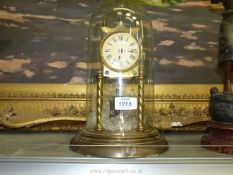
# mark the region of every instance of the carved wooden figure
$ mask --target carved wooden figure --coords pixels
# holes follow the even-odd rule
[[[211,0],[212,3],[216,3],[223,2],[224,8],[225,6],[225,11],[223,15],[223,20],[220,28],[219,43],[219,56],[218,58],[219,64],[223,69],[225,73],[224,84],[224,93],[219,92],[217,88],[212,88],[211,91],[210,112],[212,120],[209,125],[209,133],[202,138],[202,144],[207,148],[213,151],[229,154],[233,154],[233,97],[231,83],[232,83],[233,61],[233,0]]]
[[[223,0],[223,4],[225,8],[225,12],[223,15],[223,19],[220,30],[219,50],[219,64],[224,66],[225,74],[224,93],[228,94],[232,92],[231,84],[232,80],[233,62],[233,0]]]

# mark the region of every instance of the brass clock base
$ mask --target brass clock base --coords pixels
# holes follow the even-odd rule
[[[140,132],[136,131],[136,132],[117,133],[111,134],[107,131],[103,131],[87,130],[85,129],[80,131],[80,134],[74,137],[71,141],[70,149],[76,152],[80,153],[84,155],[89,155],[98,157],[115,158],[135,158],[151,156],[160,154],[168,150],[168,144],[165,138],[159,134],[158,130],[147,130]]]

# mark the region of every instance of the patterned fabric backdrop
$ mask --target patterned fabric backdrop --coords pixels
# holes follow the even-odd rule
[[[1,0],[0,11],[0,83],[85,83],[86,76],[87,48],[87,40],[89,20],[92,13],[97,4],[95,0]],[[220,5],[211,5],[209,1],[200,1],[191,0],[169,7],[163,7],[147,6],[148,11],[152,18],[152,22],[154,31],[154,45],[156,65],[155,74],[155,79],[156,83],[164,84],[175,83],[189,83],[193,84],[200,83],[222,83],[221,71],[217,69],[218,41],[218,34],[222,16],[223,7]]]

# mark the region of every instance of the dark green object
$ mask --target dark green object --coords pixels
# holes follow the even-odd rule
[[[219,63],[221,64],[228,61],[233,61],[233,0],[222,0],[225,8],[225,12],[223,15],[223,20],[220,29],[219,50]],[[213,3],[217,3],[221,1],[219,0],[212,0]]]
[[[221,23],[219,38],[219,54],[218,61],[225,73],[224,86],[224,94],[232,94],[232,89],[231,85],[232,81],[233,63],[233,0],[211,0],[212,2],[217,3],[221,1],[222,1],[225,9],[223,16],[222,25]]]
[[[210,113],[213,121],[215,121],[233,123],[233,94],[226,94],[219,92],[217,88],[212,88],[211,91],[211,96],[210,109]]]
[[[219,63],[224,70],[225,71],[224,92],[220,93],[217,88],[213,88],[212,87],[211,92],[210,113],[213,121],[224,122],[228,122],[233,123],[233,95],[231,85],[232,80],[233,64],[233,0],[211,0],[212,3],[216,3],[223,2],[224,8],[225,6],[225,11],[223,15],[223,20],[220,28],[219,43],[219,55],[218,59]]]
[[[211,94],[210,107],[209,109],[212,120],[208,125],[208,133],[202,137],[201,144],[202,142],[203,147],[216,152],[233,155],[233,96],[231,84],[232,80],[233,64],[233,0],[211,0],[212,3],[216,3],[223,2],[224,8],[225,6],[225,11],[223,15],[223,20],[220,28],[219,45],[219,58],[218,60],[224,70],[225,74],[224,85],[224,92],[219,92],[217,88],[212,88],[210,92]]]
[[[219,49],[219,63],[221,64],[227,61],[233,61],[233,11],[225,11],[227,12],[222,16],[224,17],[221,25],[220,32]],[[232,2],[233,5],[233,0],[231,0]],[[233,8],[231,9],[233,10]]]

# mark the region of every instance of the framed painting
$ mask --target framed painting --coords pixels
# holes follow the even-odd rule
[[[47,131],[58,130],[67,131],[78,130],[85,122],[85,111],[87,56],[88,25],[90,17],[98,2],[91,0],[40,0],[21,1],[17,0],[5,1],[1,1],[0,14],[0,124],[2,130],[16,129],[21,130],[40,130]],[[209,1],[200,1],[190,0],[166,7],[157,6],[155,1],[146,1],[148,13],[151,15],[154,32],[154,46],[156,67],[155,76],[155,120],[160,119],[161,127],[167,130],[193,130],[198,131],[206,129],[206,123],[210,118],[208,110],[210,96],[209,92],[210,88],[216,86],[221,88],[222,80],[221,71],[217,69],[218,43],[219,27],[221,22],[223,7],[219,5],[211,5]]]

